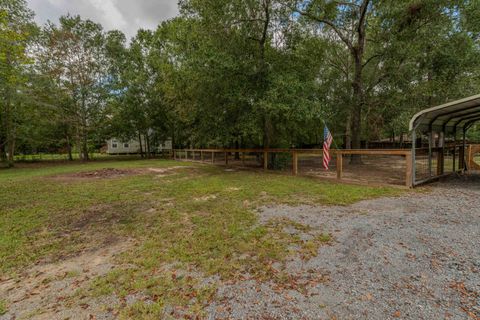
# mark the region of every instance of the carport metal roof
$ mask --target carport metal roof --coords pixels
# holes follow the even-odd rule
[[[480,120],[480,94],[423,110],[415,115],[410,122],[410,131],[419,130],[424,133],[429,132],[438,132],[445,131],[446,134],[453,133],[460,129],[468,129],[470,125]]]

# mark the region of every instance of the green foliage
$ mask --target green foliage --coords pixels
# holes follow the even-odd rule
[[[100,148],[106,139],[115,136],[124,140],[146,138],[143,149],[171,137],[176,147],[307,147],[321,145],[323,121],[327,122],[339,146],[394,137],[407,133],[408,120],[417,110],[480,92],[480,35],[479,27],[480,9],[477,1],[378,1],[364,0],[334,1],[266,0],[252,1],[230,0],[183,0],[179,2],[180,15],[159,25],[156,30],[140,30],[129,43],[121,31],[104,32],[100,25],[77,16],[62,16],[57,24],[47,23],[39,33],[24,0],[1,0],[0,15],[0,88],[2,95],[0,110],[0,156],[3,160],[8,153],[62,152],[87,154]]]
[[[20,131],[25,122],[28,111],[25,105],[27,85],[27,70],[32,61],[27,52],[28,45],[32,40],[35,32],[35,28],[32,21],[33,14],[27,7],[25,1],[21,0],[9,1],[11,0],[1,0],[0,3],[0,160],[6,160],[12,166],[17,136],[17,131]]]
[[[59,26],[50,23],[43,29],[43,44],[44,50],[39,54],[44,67],[43,71],[49,75],[54,83],[56,91],[60,93],[63,99],[56,101],[53,107],[58,109],[60,120],[65,128],[65,135],[68,139],[71,130],[77,133],[77,144],[84,159],[88,159],[89,143],[94,137],[102,141],[101,127],[105,121],[106,114],[104,113],[107,96],[105,83],[108,76],[108,66],[106,56],[106,47],[105,35],[100,25],[88,20],[83,20],[78,16],[67,16],[60,17]]]

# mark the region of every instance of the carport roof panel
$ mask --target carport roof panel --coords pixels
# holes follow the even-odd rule
[[[463,99],[451,102],[438,106],[426,109],[421,111],[414,116],[410,122],[410,131],[417,129],[427,133],[430,129],[441,130],[445,127],[446,130],[451,131],[455,126],[462,129],[466,122],[465,120],[471,119],[480,114],[480,94]]]

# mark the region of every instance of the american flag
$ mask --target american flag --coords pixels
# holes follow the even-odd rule
[[[326,125],[325,124],[324,130],[324,134],[323,153],[323,166],[327,171],[329,168],[329,164],[331,159],[330,152],[330,148],[333,141],[333,138],[331,133]]]

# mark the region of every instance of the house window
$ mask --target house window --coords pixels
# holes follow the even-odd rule
[[[117,148],[117,143],[115,142],[112,143],[112,148]]]
[[[129,144],[128,143],[124,143],[124,148],[129,148]]]

